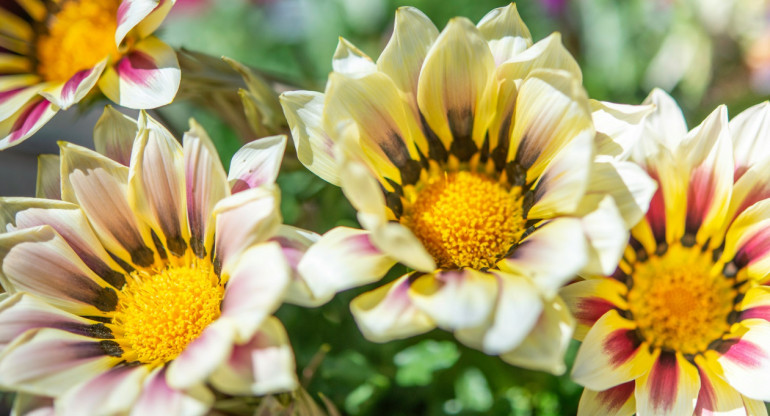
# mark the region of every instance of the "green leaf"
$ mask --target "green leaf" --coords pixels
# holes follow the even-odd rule
[[[478,368],[472,367],[464,371],[455,382],[456,399],[463,410],[471,411],[484,412],[488,411],[493,405],[493,396],[486,379],[481,371]]]
[[[396,383],[401,386],[424,386],[430,384],[433,379],[433,373],[439,370],[452,367],[459,358],[460,354],[455,343],[450,341],[443,341],[425,340],[414,346],[405,349],[398,353],[394,358],[394,362],[397,366],[396,379]]]

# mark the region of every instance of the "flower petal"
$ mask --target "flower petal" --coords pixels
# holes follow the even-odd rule
[[[79,71],[72,76],[65,82],[50,88],[45,89],[39,93],[55,105],[64,110],[81,101],[96,85],[107,64],[109,57],[107,57],[91,68]]]
[[[383,277],[391,267],[395,264],[395,260],[378,249],[371,241],[371,234],[366,231],[343,227],[336,227],[323,235],[319,241],[309,248],[300,261],[297,269],[304,279],[310,291],[315,298],[325,303],[337,292],[376,281]]]
[[[643,105],[631,105],[589,100],[591,106],[593,122],[597,131],[596,139],[597,143],[597,154],[602,156],[602,161],[612,160],[616,161],[625,160],[631,153],[633,148],[642,137],[644,129],[644,123],[645,117],[654,111],[655,107],[651,104]]]
[[[507,6],[494,9],[485,15],[477,25],[479,30],[487,41],[494,57],[496,65],[499,65],[521,53],[532,45],[532,38],[529,30],[520,17],[515,4],[512,3]]]
[[[207,413],[214,401],[213,394],[204,388],[199,387],[183,391],[177,390],[168,385],[166,378],[166,367],[161,367],[146,377],[142,390],[131,411],[130,416],[155,415],[202,415]]]
[[[618,263],[621,259],[629,238],[629,233],[621,215],[611,196],[607,195],[599,204],[596,210],[586,215],[581,219],[588,242],[588,262],[580,272],[584,275],[611,275],[616,268]]]
[[[193,251],[199,258],[204,258],[213,245],[214,228],[211,218],[216,203],[230,195],[226,174],[213,143],[206,132],[198,123],[190,119],[190,129],[185,133],[183,141],[186,204],[187,208],[187,220],[191,232],[190,244]]]
[[[663,90],[654,88],[642,104],[651,104],[655,106],[655,110],[645,119],[645,134],[646,134],[658,139],[669,151],[673,151],[678,148],[681,142],[687,133],[687,127],[684,117],[680,108],[674,99]]]
[[[487,322],[477,327],[457,330],[455,334],[458,339],[465,344],[483,351],[488,354],[496,355],[505,353],[519,346],[526,337],[532,330],[540,317],[544,307],[544,303],[537,289],[530,280],[523,276],[499,272],[494,275],[499,286],[497,299],[495,301],[493,313]]]
[[[117,21],[118,25],[115,35],[115,43],[119,46],[127,34],[136,27],[138,30],[138,35],[143,38],[154,32],[168,13],[176,0],[123,0],[117,12]]]
[[[285,330],[279,320],[270,316],[251,339],[246,343],[234,346],[229,358],[212,375],[211,382],[218,390],[230,395],[259,395],[291,391],[298,387],[293,352]]]
[[[104,316],[106,312],[114,310],[118,301],[116,291],[86,266],[64,240],[49,226],[43,226],[0,234],[0,258],[2,258],[2,275],[10,284],[10,288],[4,283],[9,292],[24,291],[37,295],[52,305],[81,316]]]
[[[58,155],[44,154],[38,155],[38,164],[36,190],[36,198],[40,198],[57,200],[61,200],[61,178],[60,159]]]
[[[770,287],[762,285],[751,288],[746,293],[743,299],[738,305],[737,309],[740,313],[739,321],[747,319],[761,319],[770,322]]]
[[[243,342],[251,338],[265,318],[273,313],[280,305],[291,278],[291,270],[279,244],[274,242],[268,242],[255,245],[245,250],[227,278],[226,288],[221,308],[222,312],[220,319],[225,319],[234,324],[236,331],[236,341]]]
[[[212,214],[215,218],[216,227],[215,242],[216,258],[222,263],[222,272],[226,274],[231,272],[243,252],[254,244],[265,241],[275,233],[282,221],[279,208],[280,204],[280,196],[276,187],[266,186],[244,191],[219,201],[215,206]]]
[[[770,353],[768,349],[770,338],[770,323],[757,320],[749,320],[744,322],[738,333],[734,334],[720,345],[717,350],[720,355],[717,359],[723,370],[722,377],[734,388],[744,395],[759,400],[770,401],[770,392],[764,387],[770,384]]]
[[[494,59],[487,43],[478,29],[468,19],[459,17],[450,20],[429,51],[423,64],[418,83],[417,95],[418,105],[427,123],[444,145],[462,161],[468,160],[482,144],[486,130],[494,115],[496,86],[491,84],[495,64]]]
[[[116,110],[113,106],[107,105],[102,115],[97,122],[94,128],[94,147],[96,151],[109,158],[125,166],[129,167],[133,144],[137,135],[137,124],[135,120]]]
[[[493,274],[469,269],[451,270],[440,271],[434,274],[426,274],[419,277],[412,283],[409,292],[410,298],[415,305],[429,316],[440,328],[451,331],[480,325],[488,318],[494,307],[497,300],[498,285]]]
[[[281,94],[280,101],[292,135],[298,158],[302,164],[314,173],[326,181],[335,185],[339,185],[339,177],[337,171],[337,164],[333,149],[334,144],[322,127],[322,118],[325,95],[311,91],[290,91]]]
[[[552,34],[523,51],[510,58],[505,62],[501,63],[497,73],[500,78],[515,79],[523,79],[533,72],[539,69],[543,69],[562,70],[567,72],[579,82],[582,82],[582,73],[575,59],[565,47],[562,43],[562,39],[560,33],[552,33]]]
[[[637,381],[638,387],[635,392],[638,414],[658,414],[689,415],[693,413],[701,384],[697,367],[691,364],[679,353],[663,352],[658,357],[647,374],[641,376]]]
[[[388,255],[409,267],[424,272],[429,272],[435,270],[435,262],[423,245],[411,230],[399,223],[391,222],[383,225],[374,230],[371,235],[371,240],[375,246]]]
[[[11,411],[10,416],[19,416],[23,415],[28,416],[56,416],[53,398],[20,392],[17,392]]]
[[[143,382],[149,371],[148,366],[141,365],[139,366],[118,366],[68,390],[63,396],[57,399],[56,404],[57,413],[66,416],[75,416],[85,414],[99,414],[110,415],[125,414],[140,394]]]
[[[745,110],[733,118],[729,124],[729,128],[734,151],[735,169],[735,173],[736,181],[747,170],[752,166],[769,158],[770,154],[768,147],[764,146],[762,138],[770,136],[770,102],[766,101],[765,102],[755,105]]]
[[[756,203],[745,210],[739,215],[728,229],[726,234],[722,259],[726,262],[732,261],[738,269],[745,268],[748,276],[759,281],[764,281],[767,277],[767,271],[770,264],[770,222],[770,198]]]
[[[197,338],[188,344],[178,357],[168,364],[166,379],[169,386],[179,391],[205,383],[207,378],[229,357],[232,352],[235,332],[229,323],[219,320],[206,327]]]
[[[106,69],[98,84],[102,92],[111,100],[121,106],[136,109],[149,109],[159,107],[170,103],[175,96],[179,87],[181,75],[177,58],[173,49],[155,37],[148,37],[137,43],[134,48],[114,65]]]
[[[587,334],[577,354],[572,371],[572,378],[578,383],[592,390],[602,391],[629,381],[634,380],[648,372],[652,366],[656,357],[649,352],[648,343],[640,341],[635,332],[635,324],[621,317],[616,310],[611,310],[600,318]]]
[[[549,298],[555,296],[560,287],[574,278],[579,270],[585,266],[588,260],[586,238],[583,231],[583,225],[579,219],[563,217],[551,221],[537,229],[520,243],[520,244],[509,256],[497,264],[503,271],[509,271],[526,276],[530,276],[535,285]]]
[[[704,365],[701,356],[695,358],[699,372],[700,382],[700,388],[694,412],[695,416],[712,416],[744,415],[746,414],[742,396],[706,365]]]
[[[358,296],[351,301],[350,308],[357,325],[366,339],[373,342],[383,342],[415,336],[429,331],[437,327],[429,316],[414,305],[408,293],[412,278],[412,274],[407,274],[387,284]]]
[[[13,294],[0,303],[0,351],[13,341],[17,337],[30,330],[41,328],[54,328],[64,330],[82,335],[93,335],[100,332],[106,335],[110,333],[104,326],[88,319],[82,318],[54,307],[34,296],[27,293],[22,292]]]
[[[316,243],[320,238],[318,234],[291,226],[286,225],[282,225],[278,230],[275,236],[270,240],[278,243],[281,247],[283,254],[292,270],[292,279],[285,295],[284,301],[286,302],[308,307],[313,306],[319,306],[325,302],[325,300],[315,298],[306,281],[304,276],[300,273],[298,268],[301,261],[308,249]]]
[[[34,98],[35,98],[43,87],[43,84],[34,84],[30,86],[12,86],[6,89],[0,89],[0,120],[5,120],[12,116],[19,111],[19,109],[26,105]]]
[[[626,285],[614,279],[606,278],[598,278],[581,281],[570,284],[561,289],[560,294],[577,321],[577,326],[574,337],[581,342],[593,325],[609,311],[615,309],[623,310],[627,308],[627,303],[625,299],[628,289]]]
[[[344,38],[340,37],[339,41],[332,60],[332,65],[333,71],[340,73],[353,78],[365,76],[375,72],[377,68],[372,59]]]
[[[558,297],[544,305],[543,311],[532,330],[521,343],[515,349],[500,355],[501,359],[510,364],[537,371],[545,371],[557,375],[563,374],[567,370],[564,361],[564,356],[570,343],[575,325],[575,320],[570,314],[566,304]]]
[[[54,329],[44,328],[25,333],[0,353],[0,385],[23,390],[29,393],[55,397],[61,395],[74,384],[87,381],[114,366],[121,361],[122,351],[116,342],[108,340],[98,341],[92,338]]]
[[[147,268],[155,262],[155,252],[151,249],[152,243],[149,228],[137,219],[127,199],[128,177],[128,168],[91,150],[65,142],[60,142],[61,156],[62,200],[78,204],[88,218],[95,232],[105,249],[125,262]]]
[[[275,183],[286,146],[287,140],[286,135],[278,135],[263,138],[250,142],[237,151],[232,159],[228,176],[228,180],[233,193],[263,185]]]
[[[11,116],[1,121],[0,122],[0,150],[19,144],[36,132],[56,114],[59,109],[48,100],[41,98],[30,100],[15,113]]]
[[[603,391],[596,391],[586,388],[583,392],[578,407],[578,416],[606,415],[607,416],[631,416],[636,412],[635,391],[635,383],[631,381]]]

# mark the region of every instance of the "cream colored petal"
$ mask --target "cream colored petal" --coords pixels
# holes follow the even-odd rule
[[[222,263],[222,274],[229,274],[237,263],[242,253],[251,246],[264,241],[273,236],[283,220],[280,214],[280,195],[278,189],[272,186],[265,186],[241,192],[219,201],[215,206],[212,214],[215,218],[216,229],[215,242],[216,258]]]
[[[25,292],[17,292],[0,302],[0,351],[10,344],[17,337],[30,330],[42,328],[51,328],[64,329],[74,333],[89,334],[89,330],[99,328],[99,324],[94,321],[75,315],[53,306],[37,297]]]
[[[635,105],[619,104],[594,100],[589,100],[591,107],[594,125],[597,132],[597,154],[614,160],[625,160],[630,154],[633,148],[642,137],[643,131],[643,122],[646,116],[652,113],[655,109],[653,104],[642,105]]]
[[[578,323],[574,336],[578,341],[583,341],[587,333],[602,316],[613,309],[627,310],[627,302],[625,298],[628,288],[625,284],[610,278],[597,278],[572,283],[562,288],[559,293]]]
[[[283,254],[292,270],[292,278],[286,293],[284,301],[306,307],[319,306],[325,302],[325,300],[315,298],[306,281],[304,276],[300,273],[298,268],[300,262],[309,248],[319,240],[321,236],[313,232],[287,225],[281,225],[274,236],[269,240],[280,244]]]
[[[291,91],[281,94],[280,101],[291,131],[298,158],[304,166],[323,179],[335,185],[339,185],[339,176],[333,149],[334,144],[323,128],[322,119],[325,98],[323,94],[310,91]]]
[[[560,33],[553,33],[522,52],[517,54],[501,64],[498,69],[498,78],[515,80],[525,78],[538,69],[562,70],[567,72],[580,83],[582,82],[582,73],[578,64],[562,43],[562,39]]]
[[[42,154],[38,156],[38,163],[36,189],[36,197],[48,199],[61,199],[61,180],[60,159],[58,155],[48,154]]]
[[[595,135],[586,94],[578,79],[564,71],[539,70],[532,73],[522,84],[518,92],[512,129],[508,160],[514,160],[527,170],[526,183],[531,183],[541,175],[545,168],[561,149],[581,134]]]
[[[334,71],[353,78],[365,76],[377,71],[375,63],[364,53],[344,38],[340,37],[338,44],[332,59],[332,67]]]
[[[150,117],[144,112],[140,112],[137,138],[132,151],[129,173],[127,197],[130,205],[138,217],[146,223],[156,234],[169,252],[179,257],[183,256],[187,248],[189,233],[186,218],[185,178],[184,173],[184,156],[182,147],[165,127]]]
[[[406,338],[424,333],[434,329],[436,325],[429,316],[414,305],[408,293],[411,282],[412,274],[407,274],[394,281],[358,296],[351,301],[350,308],[358,326],[365,338],[370,341],[380,343],[398,339]]]
[[[213,242],[215,228],[212,222],[212,213],[217,202],[230,195],[229,187],[226,174],[213,143],[203,128],[198,123],[191,119],[190,128],[185,134],[183,140],[183,146],[185,173],[185,189],[187,212],[187,219],[190,229],[190,244],[193,251],[199,258],[203,258],[210,252]]]
[[[0,122],[0,150],[8,148],[19,144],[34,134],[54,116],[59,110],[59,108],[44,98],[38,96],[31,99],[18,109],[14,114]],[[2,83],[2,77],[0,77],[0,83]]]
[[[433,272],[436,268],[436,264],[434,260],[416,236],[406,227],[398,223],[390,222],[379,227],[372,231],[371,238],[372,243],[386,254],[413,269],[424,272]]]
[[[649,415],[659,414],[686,415],[693,413],[701,383],[697,368],[686,360],[682,355],[665,352],[659,356],[648,373],[640,377],[637,381],[637,387],[635,392],[638,414]]]
[[[532,38],[529,30],[522,20],[514,3],[512,3],[507,6],[494,9],[485,15],[477,25],[479,30],[487,41],[497,64],[498,65],[516,56],[532,45]]]
[[[233,193],[259,186],[275,183],[286,146],[287,140],[286,135],[276,135],[255,140],[245,145],[235,153],[230,164],[230,169],[228,175],[228,181]]]
[[[747,397],[770,402],[770,393],[765,387],[770,381],[770,351],[767,346],[770,339],[770,323],[762,320],[746,320],[741,326],[733,331],[717,350],[718,356],[717,360],[722,369],[721,377],[734,388]]]
[[[125,166],[129,165],[133,146],[137,133],[137,125],[135,120],[118,111],[112,106],[108,105],[97,122],[94,128],[94,147],[96,151],[109,158]]]
[[[344,227],[337,227],[324,234],[321,239],[309,248],[298,264],[297,268],[313,297],[319,302],[324,303],[333,297],[335,293],[355,287],[377,281],[383,277],[396,261],[380,250],[372,243],[370,232]]]
[[[687,133],[687,126],[681,110],[673,98],[664,91],[656,88],[647,97],[642,104],[654,104],[655,110],[645,120],[645,134],[649,136],[655,137],[671,151],[673,151],[678,148],[682,140]]]
[[[88,218],[98,237],[107,250],[125,262],[147,268],[155,262],[155,255],[149,228],[138,220],[128,201],[128,168],[91,150],[65,142],[60,142],[61,156],[62,199],[79,205]]]
[[[156,369],[146,378],[140,394],[131,409],[130,416],[157,415],[178,415],[201,416],[208,413],[214,401],[214,396],[207,388],[199,386],[182,391],[175,389],[168,385],[166,378],[166,367],[161,367]]]
[[[106,57],[93,67],[79,71],[73,75],[66,81],[60,84],[43,89],[40,94],[55,105],[65,110],[78,103],[90,93],[96,85],[108,62],[109,57]]]
[[[544,305],[544,309],[533,329],[519,345],[514,349],[501,355],[501,359],[507,363],[532,370],[548,372],[557,375],[563,374],[567,370],[564,361],[564,356],[570,343],[575,325],[575,320],[569,312],[565,303],[558,297]]]
[[[527,217],[531,219],[548,219],[574,213],[583,198],[588,185],[593,157],[593,138],[588,131],[583,131],[563,148],[548,165],[543,173],[537,180],[534,190],[534,204],[527,213]]]
[[[16,113],[32,99],[36,97],[40,91],[44,88],[45,84],[34,84],[30,86],[11,86],[6,89],[0,89],[0,120],[5,120]],[[8,75],[3,74],[3,77],[8,77]]]
[[[768,243],[770,239],[770,199],[765,199],[754,204],[741,213],[727,230],[724,245],[724,249],[721,259],[726,262],[734,261],[738,268],[746,268],[747,276],[761,282],[767,278],[770,262],[770,252]]]
[[[493,355],[503,354],[512,350],[520,345],[535,326],[543,310],[543,300],[536,286],[526,277],[514,274],[496,272],[495,276],[498,286],[498,297],[495,302],[493,314],[487,322],[477,327],[460,329],[455,332],[457,339],[467,345]]]
[[[235,334],[234,326],[227,322],[219,319],[204,329],[196,339],[192,340],[176,358],[168,364],[167,370],[166,381],[171,388],[182,390],[205,383],[211,374],[228,359],[232,352]]]
[[[732,139],[734,152],[736,175],[757,163],[764,161],[770,157],[770,147],[764,145],[762,138],[770,137],[770,102],[766,101],[765,102],[755,105],[745,110],[733,118],[729,124],[729,128]]]
[[[743,402],[743,396],[728,384],[706,364],[702,356],[695,357],[695,362],[699,372],[700,382],[700,390],[698,395],[694,412],[695,416],[733,416],[747,415],[746,409]]]
[[[747,415],[752,416],[767,416],[768,414],[767,408],[764,402],[760,400],[751,399],[745,396],[742,396],[743,402],[746,409]]]
[[[420,276],[410,286],[409,295],[412,302],[415,306],[425,313],[441,328],[449,331],[478,326],[488,319],[494,308],[497,300],[498,285],[493,274],[469,269],[462,270],[446,270]]]
[[[10,292],[25,291],[36,295],[53,305],[75,314],[83,316],[104,316],[115,309],[118,301],[116,291],[86,266],[64,240],[49,226],[43,226],[0,234],[0,256],[2,263],[3,286]]]
[[[151,34],[159,26],[174,4],[176,0],[127,0],[122,1],[117,13],[117,20],[118,26],[115,35],[115,43],[119,46],[124,38],[132,29],[136,28],[138,36],[142,38]]]
[[[113,368],[84,383],[78,385],[70,389],[56,401],[56,414],[64,416],[76,416],[86,414],[95,414],[112,415],[125,414],[130,408],[139,395],[144,380],[149,372],[148,366],[141,365],[139,366],[121,366]]]
[[[483,143],[485,133],[494,115],[497,86],[491,82],[495,66],[494,59],[487,43],[477,28],[467,19],[459,17],[451,20],[434,43],[424,61],[418,83],[417,98],[419,107],[427,123],[447,148],[462,160],[468,160]]]
[[[99,341],[89,337],[54,329],[45,328],[25,333],[0,353],[0,384],[6,388],[19,389],[29,393],[52,397],[59,396],[76,384],[89,380],[108,370],[121,361],[119,348],[114,341]]]
[[[343,158],[340,163],[340,179],[342,190],[347,198],[358,212],[357,216],[360,223],[365,229],[374,230],[383,225],[387,220],[385,198],[382,191],[375,178],[373,173],[362,163],[356,160]]]
[[[581,271],[581,275],[602,275],[607,276],[613,273],[622,257],[629,238],[629,232],[618,209],[610,196],[606,196],[598,205],[596,210],[588,214],[581,219],[588,243],[588,262]]]
[[[521,243],[509,256],[498,263],[498,267],[503,270],[530,277],[534,283],[548,299],[555,296],[560,287],[576,277],[577,273],[587,264],[588,259],[586,238],[584,234],[582,222],[578,219],[564,217],[552,220],[536,230],[525,239]]]
[[[292,391],[298,387],[293,352],[285,330],[278,319],[270,316],[250,341],[240,345],[235,345],[229,359],[212,374],[211,382],[218,390],[230,395],[260,395]]]
[[[393,34],[377,61],[377,69],[387,75],[394,81],[398,88],[408,96],[411,104],[416,109],[418,79],[423,62],[431,46],[440,34],[430,19],[419,10],[413,7],[400,7],[396,12]]]

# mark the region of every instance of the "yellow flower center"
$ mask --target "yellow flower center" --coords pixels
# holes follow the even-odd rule
[[[507,189],[499,183],[481,174],[462,171],[434,179],[418,192],[415,202],[406,207],[401,222],[413,231],[436,261],[440,268],[456,268],[469,267],[475,269],[491,268],[518,240],[524,231],[526,222],[523,217],[520,188]]]
[[[127,276],[127,282],[120,293],[118,304],[112,322],[117,338],[121,343],[129,361],[135,360],[152,365],[161,365],[174,359],[212,322],[219,317],[224,289],[209,263],[197,260],[190,266],[171,266],[152,272],[136,271]]]
[[[737,293],[733,287],[734,279],[725,277],[720,270],[715,273],[709,250],[704,252],[698,247],[687,248],[680,245],[673,245],[661,257],[653,256],[645,262],[636,264],[632,275],[633,285],[628,294],[629,308],[641,334],[652,346],[688,354],[694,354],[706,350],[711,342],[720,338],[729,328],[728,317],[733,308],[733,302]]]
[[[117,12],[120,0],[74,0],[63,2],[60,10],[48,19],[47,33],[40,35],[37,40],[36,48],[38,64],[37,71],[46,81],[66,81],[79,71],[91,68],[108,55],[116,59],[120,56],[114,38],[117,25]]]

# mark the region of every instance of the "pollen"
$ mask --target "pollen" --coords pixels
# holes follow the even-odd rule
[[[642,336],[653,346],[685,354],[695,354],[706,350],[711,342],[719,339],[729,328],[728,316],[734,307],[734,300],[737,294],[733,286],[733,279],[725,277],[721,272],[715,273],[712,260],[709,252],[703,252],[697,247],[688,248],[680,245],[676,245],[669,248],[665,254],[659,257],[653,256],[645,262],[636,265],[632,275],[633,285],[628,294],[629,308]]]
[[[127,361],[135,360],[148,365],[161,365],[174,359],[211,323],[219,317],[224,290],[210,264],[206,262],[195,262],[190,266],[169,266],[153,272],[145,272],[135,271],[129,275],[126,283],[119,296],[119,301],[112,323],[117,340],[125,348]]]
[[[454,173],[448,173],[429,182],[419,191],[414,202],[405,207],[404,215],[401,219],[402,224],[410,228],[434,258],[438,266],[445,269],[469,267],[475,269],[485,269],[493,267],[522,236],[525,226],[519,188],[507,189],[501,184],[481,174],[462,171]]]
[[[60,10],[50,17],[46,25],[47,31],[39,35],[36,43],[37,71],[46,81],[66,81],[79,71],[91,68],[108,56],[117,59],[119,54],[114,38],[117,25],[117,12],[120,0],[74,0],[62,2]]]

